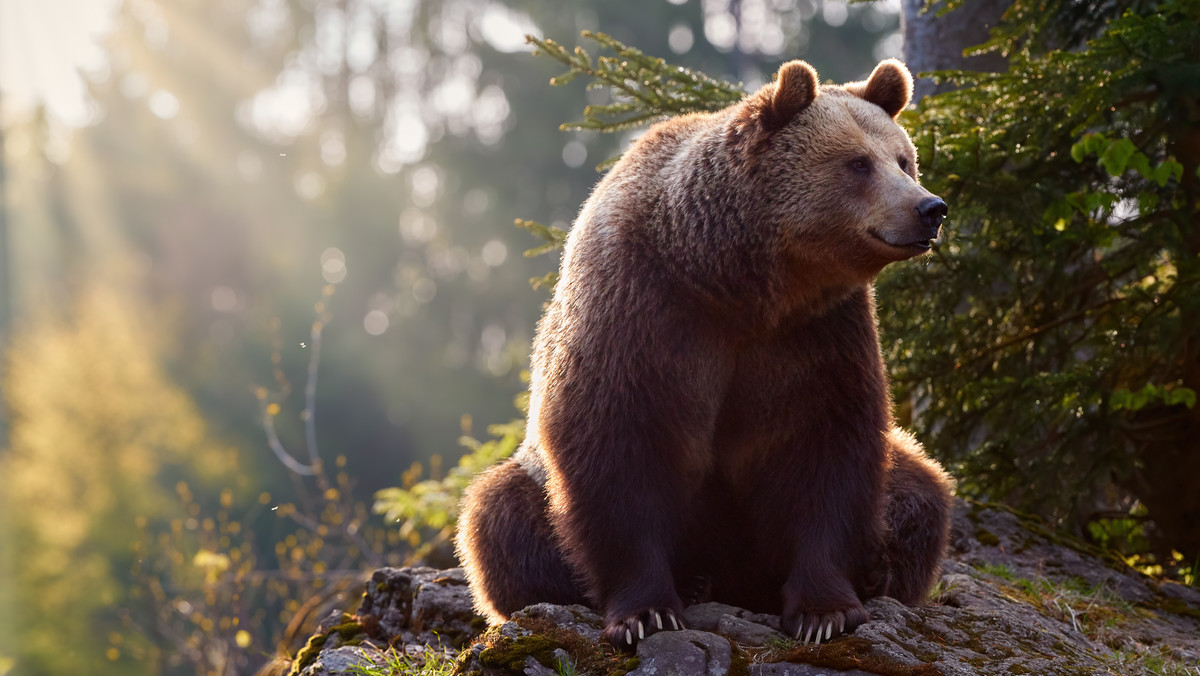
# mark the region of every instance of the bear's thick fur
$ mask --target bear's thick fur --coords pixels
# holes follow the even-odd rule
[[[936,578],[947,535],[951,481],[910,436],[894,427],[877,334],[872,280],[885,265],[923,253],[937,234],[947,206],[918,184],[915,147],[894,119],[911,99],[911,76],[902,63],[883,61],[865,82],[820,87],[813,67],[799,60],[783,64],[775,81],[720,113],[686,115],[653,126],[596,187],[569,235],[553,300],[539,326],[534,350],[528,436],[516,456],[478,477],[464,499],[457,544],[478,608],[496,622],[532,602],[589,603],[604,612],[608,640],[629,646],[653,630],[677,628],[685,597],[699,595],[762,612],[780,613],[785,631],[803,639],[827,639],[868,619],[860,600],[883,593],[910,604],[921,602]]]

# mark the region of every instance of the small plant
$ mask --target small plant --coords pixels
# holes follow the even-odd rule
[[[770,663],[780,661],[785,656],[792,653],[802,646],[799,641],[780,634],[769,636],[761,648],[749,651],[754,662]]]
[[[936,605],[943,605],[948,596],[959,587],[956,583],[947,585],[943,579],[939,579],[935,584],[929,595],[929,602]]]
[[[383,489],[377,492],[373,509],[391,524],[398,524],[400,537],[412,547],[414,560],[421,560],[437,547],[449,544],[453,535],[462,493],[476,474],[512,454],[524,437],[524,420],[515,420],[507,424],[490,426],[488,430],[492,438],[484,442],[471,436],[469,418],[464,416],[463,431],[460,444],[468,449],[457,465],[440,477],[435,471],[427,480],[417,481],[423,471],[418,462],[405,474],[403,487]]]
[[[557,676],[577,676],[577,671],[575,667],[568,658],[560,656],[556,662],[554,670]]]
[[[217,504],[207,504],[182,480],[175,485],[181,516],[164,525],[138,518],[131,606],[123,618],[133,634],[167,646],[177,655],[214,673],[245,672],[266,652],[288,653],[309,634],[317,617],[326,615],[340,595],[361,584],[370,570],[386,565],[411,565],[415,553],[405,550],[399,533],[380,526],[364,504],[353,499],[353,486],[343,454],[326,461],[317,447],[315,425],[317,380],[323,329],[330,321],[328,306],[334,288],[328,285],[315,309],[317,315],[311,329],[302,421],[304,460],[282,443],[276,426],[292,388],[280,365],[279,344],[273,357],[277,390],[259,387],[255,393],[268,446],[295,481],[298,500],[282,503],[265,491],[255,498],[230,488],[223,490]],[[256,538],[266,532],[275,541],[272,549]],[[112,640],[127,643],[132,639],[114,633]]]
[[[349,668],[349,673],[355,676],[450,676],[453,672],[456,660],[440,645],[436,648],[429,646],[410,654],[406,649],[390,648],[381,654],[384,662],[365,665],[354,665]]]
[[[1010,582],[1016,580],[1016,578],[1011,569],[1006,564],[994,564],[985,563],[976,567],[982,573],[1000,578]]]
[[[1139,651],[1120,649],[1114,651],[1112,666],[1116,668],[1115,672],[1132,676],[1200,676],[1200,666],[1180,664],[1177,659],[1172,656],[1167,648],[1159,646]]]

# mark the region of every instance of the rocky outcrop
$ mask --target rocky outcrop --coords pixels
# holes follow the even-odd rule
[[[293,663],[291,673],[306,676],[419,673],[423,665],[438,673],[491,675],[512,674],[696,675],[745,674],[760,676],[861,675],[1158,674],[1200,674],[1200,589],[1152,579],[1084,544],[1055,533],[1039,521],[999,507],[962,503],[956,508],[950,555],[929,604],[913,609],[884,597],[866,604],[872,619],[851,634],[821,645],[804,646],[778,632],[778,618],[716,603],[695,604],[684,612],[688,630],[660,632],[639,643],[636,656],[620,652],[600,640],[601,618],[585,606],[532,605],[507,622],[490,628],[474,614],[461,570],[383,569],[373,574],[356,615],[338,613],[326,620]]]

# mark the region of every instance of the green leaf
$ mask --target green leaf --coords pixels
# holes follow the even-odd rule
[[[1135,152],[1131,158],[1129,163],[1129,167],[1143,176],[1149,178],[1151,177],[1151,171],[1149,158],[1143,153],[1139,152]]]
[[[536,257],[561,248],[561,244],[556,242],[550,242],[525,251],[523,255],[528,258]]]
[[[559,76],[550,79],[550,84],[553,86],[559,86],[567,84],[575,79],[579,75],[580,71],[578,70],[571,70]]]
[[[1091,154],[1103,151],[1110,144],[1109,139],[1101,134],[1091,133],[1083,136],[1079,141],[1072,145],[1071,152],[1071,157],[1077,162],[1082,162],[1084,158]]]
[[[621,159],[622,155],[618,154],[603,161],[595,167],[595,171],[602,173],[607,171],[610,169]]]
[[[1084,142],[1080,141],[1072,145],[1071,152],[1071,156],[1074,161],[1080,164],[1087,154]]]
[[[1161,187],[1165,187],[1168,181],[1173,178],[1177,181],[1182,181],[1183,168],[1182,164],[1173,159],[1168,159],[1157,166],[1152,173],[1147,174],[1147,178],[1149,178]]]
[[[546,240],[552,244],[560,245],[565,242],[566,235],[565,231],[560,228],[554,227],[549,227],[535,221],[524,219],[515,219],[514,223],[517,227],[521,227],[535,236],[539,237]]]
[[[1119,389],[1113,392],[1110,398],[1110,406],[1115,410],[1138,411],[1153,403],[1160,403],[1169,406],[1181,404],[1190,409],[1196,405],[1196,394],[1194,390],[1184,387],[1174,387],[1170,389],[1147,382],[1141,389],[1132,392],[1126,389]]]
[[[1044,210],[1041,222],[1045,225],[1052,225],[1059,230],[1058,223],[1068,219],[1073,215],[1072,205],[1066,201],[1056,201]]]
[[[591,67],[591,60],[590,56],[582,46],[576,46],[574,52],[575,55],[578,61],[589,68]]]
[[[1124,173],[1130,159],[1136,151],[1134,144],[1129,139],[1123,138],[1111,143],[1101,156],[1099,162],[1111,176],[1117,176]]]
[[[554,288],[559,278],[559,274],[556,272],[551,272],[539,278],[537,277],[530,279],[530,284],[534,290],[540,290],[544,288],[552,291]]]
[[[1185,407],[1190,409],[1194,407],[1196,403],[1196,392],[1190,388],[1182,387],[1177,387],[1165,393],[1164,402],[1169,405],[1183,404]]]
[[[1132,397],[1131,393],[1126,389],[1118,389],[1112,393],[1109,400],[1110,406],[1113,410],[1128,410]]]

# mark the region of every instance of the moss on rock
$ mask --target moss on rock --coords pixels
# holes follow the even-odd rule
[[[481,652],[479,656],[481,663],[488,667],[502,668],[518,672],[522,671],[528,658],[532,657],[544,666],[551,667],[554,662],[554,651],[558,646],[547,637],[535,635],[513,638],[503,637]]]
[[[293,661],[287,676],[298,676],[303,670],[316,661],[328,638],[328,634],[313,634],[308,640],[303,648],[298,652]]]
[[[987,530],[981,527],[977,527],[974,532],[976,539],[982,544],[988,546],[997,546],[1001,543],[999,537]]]
[[[826,644],[810,646],[793,645],[790,649],[780,650],[776,647],[767,661],[778,662],[804,663],[819,667],[841,670],[855,669],[885,676],[939,676],[942,672],[933,664],[906,665],[900,664],[889,658],[878,654],[873,650],[874,642],[853,636],[847,636],[834,639]]]

